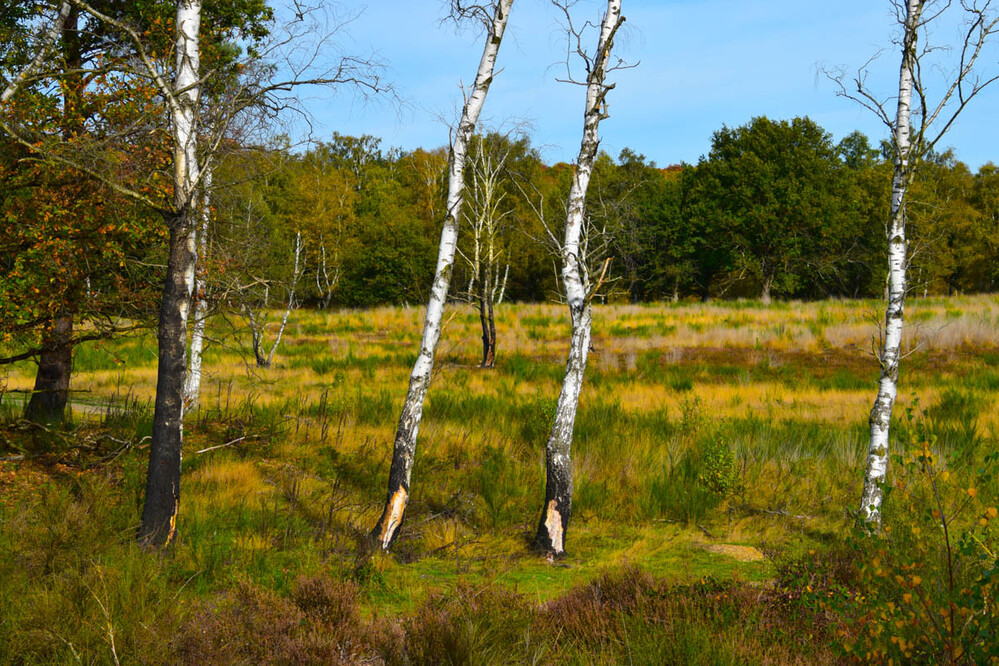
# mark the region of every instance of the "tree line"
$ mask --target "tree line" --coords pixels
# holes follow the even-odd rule
[[[724,127],[713,134],[710,152],[697,163],[659,167],[634,150],[624,148],[616,159],[602,151],[596,159],[589,201],[593,241],[602,243],[611,262],[604,297],[632,302],[739,297],[800,299],[881,297],[884,292],[885,239],[892,165],[889,143],[875,146],[859,131],[837,141],[808,117],[778,121],[760,116],[737,128]],[[228,290],[234,290],[239,275],[256,278],[255,302],[285,303],[292,282],[296,237],[304,238],[305,267],[296,290],[296,301],[306,307],[366,307],[422,303],[426,298],[444,196],[447,149],[385,150],[378,138],[335,135],[301,153],[286,147],[260,148],[240,154],[223,167],[242,184],[218,193],[214,209],[213,256],[224,267]],[[469,153],[472,165],[494,166],[491,182],[466,171],[471,204],[463,218],[455,278],[460,287],[452,298],[475,300],[476,246],[485,240],[475,232],[483,212],[476,200],[492,187],[492,233],[495,281],[507,300],[537,302],[549,300],[560,290],[544,220],[565,199],[572,171],[571,164],[546,165],[528,135],[492,132],[477,136]],[[909,194],[912,290],[918,294],[995,292],[999,283],[999,172],[991,162],[974,173],[949,150],[929,155]]]

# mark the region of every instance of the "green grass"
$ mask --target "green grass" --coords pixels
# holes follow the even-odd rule
[[[763,593],[779,575],[776,559],[741,561],[724,548],[751,547],[792,559],[842,543],[858,496],[877,366],[862,350],[871,330],[863,322],[873,303],[834,302],[769,308],[743,303],[610,306],[595,309],[594,343],[575,425],[573,514],[566,559],[552,566],[527,547],[539,517],[544,481],[544,449],[564,368],[566,313],[554,306],[503,306],[498,313],[500,351],[495,370],[479,369],[476,316],[458,310],[445,332],[423,416],[406,521],[393,554],[369,557],[363,543],[383,503],[393,436],[420,332],[416,308],[295,314],[272,369],[254,368],[241,331],[219,328],[209,351],[200,408],[187,419],[178,543],[164,556],[141,552],[131,541],[140,515],[152,413],[155,344],[151,333],[78,348],[74,359],[80,408],[67,428],[48,434],[20,423],[11,402],[0,433],[0,455],[27,453],[27,459],[0,464],[0,663],[112,662],[111,632],[121,661],[151,661],[162,644],[162,661],[223,659],[226,639],[243,659],[301,661],[300,654],[340,654],[349,627],[357,659],[377,656],[389,663],[442,663],[458,656],[472,661],[566,663],[832,663],[834,639],[820,628],[796,643],[780,627],[814,624],[816,616]],[[996,444],[999,352],[988,341],[953,332],[965,322],[995,318],[990,299],[920,299],[913,308],[928,328],[950,320],[950,338],[906,357],[893,432],[900,454],[927,442],[950,463],[957,482],[972,484],[973,469]],[[302,597],[305,588],[334,606],[349,596],[350,619],[328,624]],[[30,366],[7,369],[10,388],[30,387]],[[614,589],[631,589],[640,605],[613,602]],[[564,633],[549,632],[556,608],[566,615]],[[995,480],[979,485],[982,496],[999,491]],[[267,635],[267,655],[248,636]]]

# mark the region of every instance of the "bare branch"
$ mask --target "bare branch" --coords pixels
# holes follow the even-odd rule
[[[8,102],[15,93],[19,90],[20,86],[31,78],[35,71],[39,69],[51,51],[63,28],[70,12],[70,5],[68,1],[63,1],[60,6],[58,13],[45,32],[41,43],[30,63],[5,86],[0,96],[0,105]]]

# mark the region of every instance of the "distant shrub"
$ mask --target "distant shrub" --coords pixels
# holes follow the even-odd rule
[[[699,480],[711,491],[725,498],[742,492],[742,485],[739,473],[739,465],[733,448],[726,442],[714,436],[704,445],[701,456]]]

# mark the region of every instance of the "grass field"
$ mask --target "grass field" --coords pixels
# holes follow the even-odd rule
[[[74,356],[74,423],[51,433],[17,421],[17,393],[4,395],[5,424],[0,436],[0,465],[0,658],[12,663],[200,661],[318,663],[367,658],[393,663],[695,663],[823,663],[845,658],[816,627],[837,625],[819,605],[789,608],[780,598],[792,563],[833,552],[850,532],[861,489],[867,422],[879,368],[872,352],[880,305],[876,302],[829,301],[760,306],[757,302],[599,306],[574,440],[575,500],[565,560],[551,566],[527,550],[543,497],[543,446],[561,379],[568,333],[565,309],[554,305],[503,305],[499,310],[497,368],[479,369],[478,316],[465,306],[450,311],[420,434],[409,512],[393,556],[369,555],[361,545],[381,509],[394,429],[421,333],[420,308],[294,313],[272,369],[257,369],[239,332],[216,327],[206,355],[201,407],[187,418],[178,544],[163,558],[142,552],[130,540],[139,518],[155,376],[155,340],[150,334],[82,346]],[[903,454],[930,448],[956,477],[968,478],[996,444],[999,389],[999,300],[986,297],[917,299],[910,303],[894,440]],[[241,652],[231,646],[269,626],[273,653]],[[995,506],[998,482],[985,474],[976,480],[975,502]],[[8,368],[6,390],[30,389],[32,366]]]

